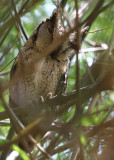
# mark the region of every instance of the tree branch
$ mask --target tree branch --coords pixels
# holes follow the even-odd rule
[[[6,71],[0,72],[0,76],[2,76],[6,75],[10,73],[10,70]]]

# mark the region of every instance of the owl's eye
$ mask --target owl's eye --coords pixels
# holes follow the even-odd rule
[[[53,34],[53,31],[51,27],[48,27],[48,30],[50,34]]]

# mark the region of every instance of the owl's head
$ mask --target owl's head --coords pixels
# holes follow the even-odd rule
[[[54,10],[52,16],[41,23],[34,31],[30,38],[31,41],[32,39],[32,45],[34,46],[41,52],[45,49],[51,44],[55,41],[57,41],[60,36],[64,35],[66,29],[65,28],[61,20],[61,10],[58,8]],[[54,50],[52,54],[51,52],[50,55],[54,58],[58,59],[59,60],[65,60],[67,58],[71,56],[71,54],[75,54],[72,51],[74,47],[73,45],[76,45],[76,36],[75,31],[73,34],[69,35],[69,37],[65,39],[63,43]],[[83,36],[85,33],[85,29],[81,34],[83,38]],[[71,46],[71,41],[74,44],[72,45]]]
[[[41,51],[50,45],[53,41],[54,40],[61,35],[62,31],[61,32],[61,27],[64,31],[64,28],[63,27],[59,25],[59,18],[58,9],[56,9],[55,11],[54,9],[52,16],[41,23],[34,31],[30,38],[32,39],[33,44],[37,47],[39,51]]]

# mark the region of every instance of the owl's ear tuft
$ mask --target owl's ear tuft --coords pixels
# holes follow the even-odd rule
[[[56,8],[53,12],[51,18],[50,16],[50,21],[53,23],[55,23],[57,19],[58,14],[58,10]]]
[[[53,36],[55,31],[57,27],[56,28],[58,21],[58,11],[56,10],[55,9],[51,17],[42,22],[35,30],[32,37],[33,41],[33,42],[35,45],[40,51],[47,47],[51,44],[53,40]]]

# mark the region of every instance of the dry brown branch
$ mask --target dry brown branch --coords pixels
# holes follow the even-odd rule
[[[113,86],[113,82],[112,84],[113,79],[113,75],[114,71],[113,67],[114,67],[113,65],[108,65],[107,71],[108,69],[108,71],[105,76],[103,82],[102,80],[99,84],[95,84],[90,86],[87,85],[91,85],[90,78],[88,82],[88,75],[86,74],[85,78],[83,77],[81,81],[81,85],[83,86],[88,86],[88,87],[82,88],[80,90],[81,95],[80,100],[81,98],[81,104],[82,104],[95,94],[100,91],[108,90],[112,90],[114,89]],[[49,100],[47,100],[46,104],[51,105],[55,105],[53,106],[65,104],[69,106],[75,104],[77,101],[77,93],[78,92],[74,91],[70,93],[68,93],[65,95],[54,97]],[[93,65],[90,69],[91,69],[91,73],[92,73],[95,79],[97,78],[94,73],[98,72],[97,75],[99,75],[101,63],[95,62],[97,63]],[[1,113],[1,120],[2,120],[7,117],[6,113]],[[86,84],[83,84],[83,82],[85,83],[86,81]],[[93,70],[94,67],[94,72]],[[20,110],[21,112],[21,109]]]
[[[99,0],[95,8],[90,15],[91,16],[89,16],[80,24],[83,25],[84,24],[88,26],[92,26],[91,25],[95,19],[96,19],[98,15],[107,9],[112,5],[114,4],[114,2],[112,1],[107,5],[101,8],[102,4],[103,4],[104,0],[100,0],[100,2]]]
[[[98,95],[100,94],[96,93],[92,98],[92,99],[88,108],[88,109],[87,113],[91,113],[97,101]]]
[[[92,23],[94,19],[95,19],[98,14],[99,9],[100,9],[103,4],[104,0],[99,0],[101,1],[98,1],[94,9],[91,13],[82,23],[82,25],[86,23],[87,24],[90,26],[90,21]]]
[[[77,45],[75,49],[76,53],[76,80],[75,85],[76,83],[76,88],[78,96],[79,102],[78,100],[77,107],[77,108],[79,112],[80,104],[80,93],[79,89],[80,85],[79,81],[80,73],[79,58],[79,54],[78,56],[79,53],[81,41],[80,36],[80,24],[79,20],[78,5],[78,1],[76,0],[75,2],[76,16],[76,28],[77,36],[76,34],[77,38]]]
[[[107,143],[105,148],[103,150],[100,156],[99,155],[99,160],[113,160],[114,158],[114,131],[111,137]]]

